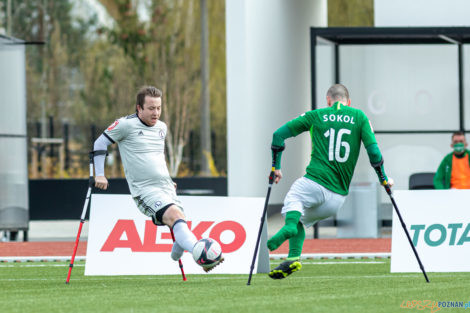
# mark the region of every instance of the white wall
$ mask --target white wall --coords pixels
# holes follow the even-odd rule
[[[379,27],[386,26],[470,26],[470,21],[469,15],[470,13],[470,1],[466,0],[378,0],[374,0],[374,14],[375,26]]]
[[[327,26],[327,0],[226,0],[227,76],[227,135],[228,157],[228,196],[265,196],[268,184],[268,176],[271,166],[271,157],[270,146],[273,132],[286,122],[311,108],[310,42],[309,27]],[[308,134],[303,134],[297,138],[288,140],[282,163],[284,178],[279,185],[274,186],[270,203],[281,203],[292,182],[298,177],[303,176],[310,157],[311,148]]]

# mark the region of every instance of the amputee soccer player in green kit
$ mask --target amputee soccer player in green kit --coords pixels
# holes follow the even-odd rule
[[[107,128],[94,144],[94,151],[106,151],[109,144],[118,143],[120,153],[126,177],[131,194],[139,210],[144,214],[151,217],[155,225],[166,225],[172,228],[175,238],[170,257],[177,262],[185,250],[192,252],[197,239],[187,226],[182,206],[176,194],[176,187],[169,174],[164,155],[167,125],[159,119],[162,111],[162,91],[152,86],[146,86],[141,88],[136,97],[136,113],[119,119]],[[94,155],[95,171],[95,187],[106,190],[109,185],[104,173],[105,154]],[[203,268],[207,273],[225,259],[222,257],[210,267]]]
[[[328,107],[307,112],[287,123],[274,132],[272,141],[273,153],[276,153],[275,178],[274,182],[278,183],[282,177],[281,166],[281,157],[285,139],[296,136],[306,131],[310,132],[312,143],[311,161],[307,167],[305,175],[294,182],[286,196],[281,213],[285,216],[285,225],[266,243],[270,251],[276,250],[284,241],[289,240],[289,252],[287,260],[271,271],[268,275],[274,279],[281,279],[301,269],[300,258],[305,237],[304,227],[311,227],[317,222],[335,214],[344,203],[358,158],[362,141],[367,151],[369,158],[379,177],[378,168],[382,169],[386,179],[380,183],[393,185],[393,180],[387,178],[383,169],[383,159],[377,144],[371,124],[367,117],[361,110],[350,107],[349,93],[346,87],[337,83],[329,88],[326,99]]]

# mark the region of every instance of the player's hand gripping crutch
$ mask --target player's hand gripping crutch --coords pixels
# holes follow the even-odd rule
[[[181,259],[181,258],[178,260],[179,266],[181,270],[183,281],[186,281],[187,280],[184,272],[183,265]],[[170,230],[173,242],[175,243],[175,239],[173,231],[171,227],[170,226]]]
[[[410,245],[413,251],[418,262],[420,268],[424,276],[427,283],[429,283],[429,279],[420,259],[416,249],[412,241],[408,231],[399,210],[392,193],[391,188],[389,184],[386,179],[381,166],[383,164],[383,160],[379,163],[372,165],[379,175],[380,176],[380,180],[390,198],[396,213],[400,221],[402,227],[406,235]]]
[[[94,155],[98,155],[107,154],[106,151],[94,151],[89,153],[89,168],[90,172],[89,177],[89,185],[85,201],[80,219],[80,223],[71,260],[66,281],[66,284],[68,284],[70,279],[71,273],[73,267],[74,261],[76,254],[81,233],[83,225],[85,221],[85,218],[93,186],[94,186],[94,166],[93,159]]]
[[[269,185],[265,201],[264,208],[261,218],[260,226],[256,243],[253,257],[248,280],[247,285],[250,285],[256,259],[258,251],[260,239],[262,231],[264,224],[266,214],[270,195],[273,182],[275,178],[275,167],[276,163],[277,153],[282,151],[286,148],[284,147],[272,146],[271,148],[273,153],[272,162],[272,166],[271,171],[269,177]]]

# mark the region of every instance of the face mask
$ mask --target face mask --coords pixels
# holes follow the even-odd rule
[[[462,153],[464,151],[465,147],[464,148],[464,143],[455,143],[453,147],[454,151],[454,152],[458,153]]]

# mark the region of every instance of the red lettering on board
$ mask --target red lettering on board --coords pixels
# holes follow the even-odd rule
[[[142,250],[142,243],[133,220],[118,220],[107,239],[102,248],[101,251],[111,252],[118,248],[130,248],[134,252]],[[127,238],[125,241],[120,239],[125,232]]]
[[[244,243],[246,239],[246,232],[242,225],[234,221],[225,221],[215,225],[211,231],[209,236],[219,242],[224,253],[230,253],[235,251],[239,249]],[[234,234],[234,239],[231,243],[227,244],[222,243],[220,239],[221,234],[225,231],[232,231]]]
[[[117,248],[129,248],[133,252],[170,252],[172,247],[172,243],[157,243],[157,226],[149,220],[145,221],[144,237],[142,241],[139,235],[134,220],[118,220],[106,240],[100,251],[105,252],[112,252]],[[242,247],[246,240],[246,232],[244,228],[240,223],[233,221],[223,221],[214,225],[210,231],[209,236],[219,242],[224,253],[230,253],[235,251]],[[197,239],[201,239],[203,234],[210,229],[215,222],[213,221],[200,221],[192,230]],[[230,243],[226,244],[221,242],[221,234],[226,231],[231,231],[234,235],[234,240]],[[161,232],[161,240],[171,239],[171,235],[168,226],[160,226],[166,230]],[[188,220],[188,226],[191,230],[192,222]],[[127,239],[121,239],[124,233]]]

